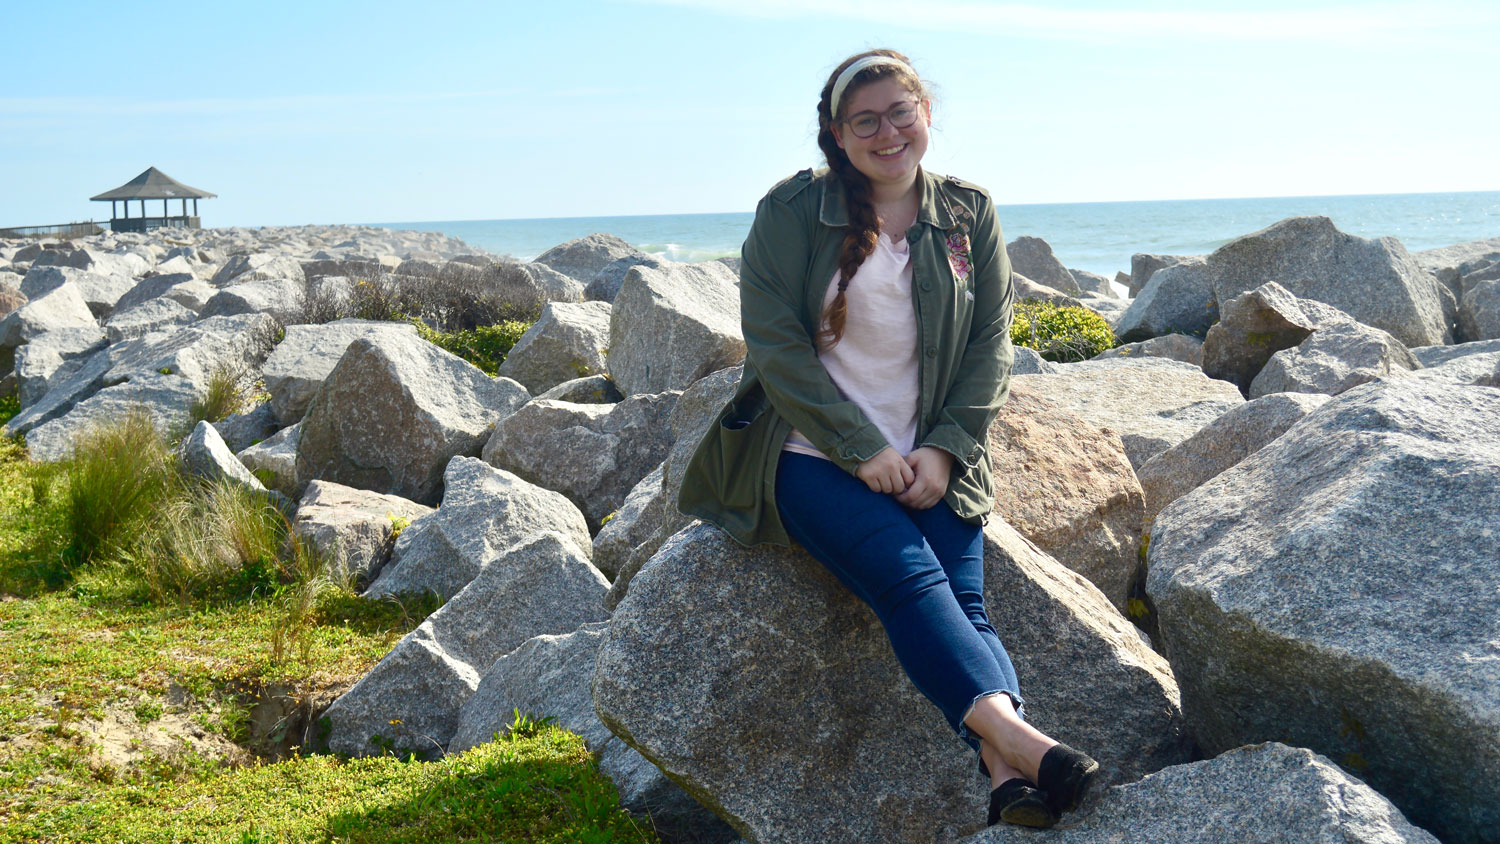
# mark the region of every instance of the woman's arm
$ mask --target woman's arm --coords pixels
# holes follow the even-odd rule
[[[974,312],[969,336],[956,377],[945,398],[937,422],[920,445],[937,447],[953,455],[958,464],[971,468],[988,458],[982,445],[987,430],[1009,393],[1010,374],[1014,357],[1010,336],[1014,295],[1009,262],[992,202],[986,196],[981,207],[977,209],[975,227],[971,237],[971,255],[974,278]]]
[[[845,471],[858,476],[859,466],[890,446],[881,432],[854,403],[841,396],[815,352],[814,340],[799,317],[807,285],[815,282],[806,277],[812,261],[812,228],[818,224],[815,218],[805,219],[799,210],[773,193],[761,200],[742,252],[741,281],[742,328],[748,356],[775,410]]]

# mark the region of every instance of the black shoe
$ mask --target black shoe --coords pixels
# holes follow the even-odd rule
[[[1039,765],[1037,787],[1044,793],[1049,809],[1058,815],[1076,810],[1081,803],[1100,767],[1096,760],[1063,744],[1058,744],[1047,751]]]
[[[1017,825],[1036,828],[1050,828],[1058,822],[1058,815],[1049,805],[1043,794],[1035,788],[1030,781],[1020,778],[1011,778],[992,790],[990,796],[987,825],[992,826],[1001,821]]]

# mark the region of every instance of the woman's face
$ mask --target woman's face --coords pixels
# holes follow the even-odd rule
[[[836,141],[849,157],[854,166],[877,186],[906,187],[914,182],[918,165],[927,149],[930,123],[930,102],[920,100],[897,79],[888,77],[865,85],[846,95],[845,117],[833,127]],[[895,128],[889,118],[890,111],[898,106],[917,102],[920,113],[916,121],[906,128]],[[849,123],[863,113],[880,114],[878,130],[868,138],[857,138]]]

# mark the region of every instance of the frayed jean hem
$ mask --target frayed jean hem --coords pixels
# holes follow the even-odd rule
[[[981,737],[969,730],[965,722],[979,701],[985,698],[1000,695],[1005,695],[1010,697],[1018,717],[1025,721],[1024,700],[1017,693],[1001,689],[978,694],[971,702],[969,706],[958,720],[955,728],[960,738],[974,750],[979,753]]]

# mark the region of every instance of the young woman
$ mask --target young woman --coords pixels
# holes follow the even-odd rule
[[[760,203],[741,257],[742,320],[748,355],[738,392],[701,442],[683,480],[679,508],[718,524],[743,544],[797,542],[875,610],[906,673],[981,757],[980,770],[991,778],[990,819],[1046,828],[1077,806],[1099,766],[1094,760],[1047,737],[1026,723],[1015,671],[983,607],[982,523],[993,504],[986,431],[1006,397],[1013,354],[1009,338],[1013,296],[1009,265],[991,200],[981,188],[922,170],[931,119],[931,97],[905,56],[880,49],[851,57],[837,67],[821,91],[818,140],[830,169],[802,172],[774,187]]]

